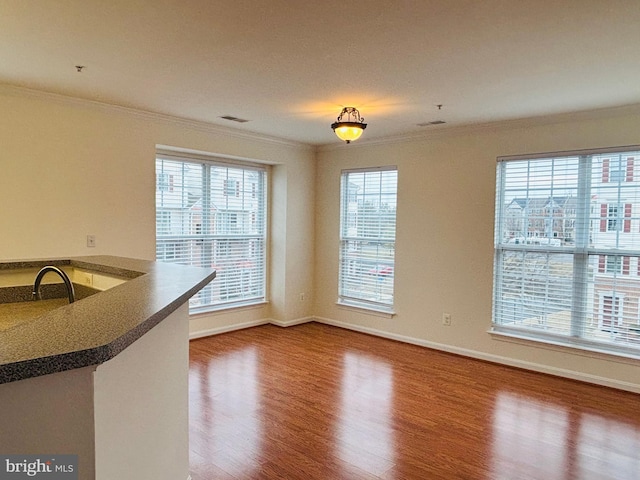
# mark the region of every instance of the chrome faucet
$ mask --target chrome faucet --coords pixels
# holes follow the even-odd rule
[[[63,280],[67,290],[69,301],[69,303],[73,303],[75,300],[75,293],[73,285],[68,276],[64,271],[54,266],[44,266],[38,273],[35,280],[33,288],[33,301],[41,299],[40,289],[40,285],[45,274],[49,272],[54,272],[58,274]]]

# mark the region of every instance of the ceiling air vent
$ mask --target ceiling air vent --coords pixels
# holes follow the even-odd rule
[[[436,125],[445,124],[446,122],[447,121],[439,120],[435,120],[435,121],[419,123],[416,125],[422,127],[432,125]]]
[[[235,122],[240,123],[245,123],[249,122],[249,120],[236,117],[234,116],[227,115],[218,117],[226,120]]]

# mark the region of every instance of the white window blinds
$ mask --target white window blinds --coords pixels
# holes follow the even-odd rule
[[[156,256],[159,261],[189,265],[211,267],[217,269],[217,277],[190,300],[190,313],[265,301],[266,243],[266,171],[262,166],[232,164],[158,154],[156,161]]]
[[[343,171],[341,183],[340,265],[339,270],[339,302],[345,304],[389,312],[393,308],[394,290],[394,269],[397,195],[397,167],[386,167],[373,169]]]
[[[640,174],[638,170],[639,146],[622,149],[569,153],[550,156],[499,159],[497,167],[493,331],[545,341],[598,349],[618,354],[640,355]]]

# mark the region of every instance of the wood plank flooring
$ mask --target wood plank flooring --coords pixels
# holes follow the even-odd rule
[[[227,479],[470,479],[530,480],[581,479],[613,480],[640,479],[640,395],[600,387],[483,362],[314,323],[285,328],[267,325],[192,341],[190,345],[190,463],[192,480]]]

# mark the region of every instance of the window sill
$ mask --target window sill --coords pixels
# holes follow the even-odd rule
[[[397,313],[390,308],[389,309],[375,308],[371,306],[354,303],[346,303],[341,301],[337,301],[336,304],[339,308],[373,315],[385,318],[392,319]]]
[[[525,332],[514,332],[510,330],[507,331],[494,327],[487,332],[497,340],[528,346],[533,346],[563,353],[570,353],[591,358],[598,358],[604,360],[627,364],[636,365],[640,364],[640,350],[634,353],[633,349],[626,349],[623,351],[619,351],[609,348],[605,345],[593,344],[582,344],[566,341],[558,337],[548,338],[544,338],[533,335],[529,335]]]

